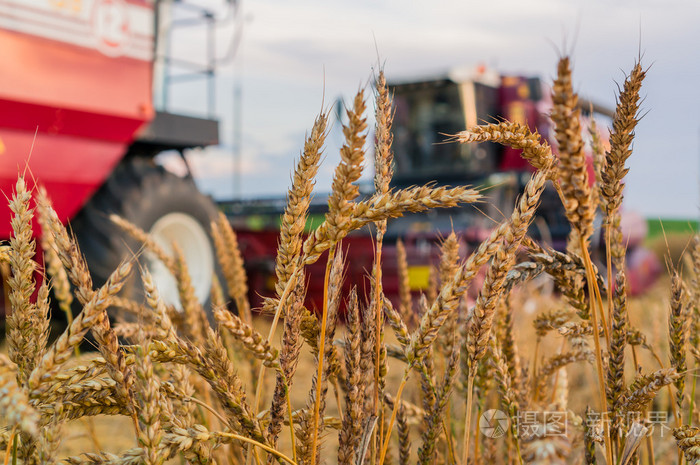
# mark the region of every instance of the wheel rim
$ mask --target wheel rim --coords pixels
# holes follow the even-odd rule
[[[183,254],[192,282],[196,296],[200,303],[206,302],[210,293],[214,263],[213,251],[208,235],[200,223],[190,215],[175,212],[167,214],[159,219],[150,230],[151,237],[167,252],[172,255],[173,250],[172,243],[177,244]],[[162,298],[166,303],[174,306],[178,309],[182,309],[176,281],[167,268],[160,260],[149,254],[148,259],[152,276]]]

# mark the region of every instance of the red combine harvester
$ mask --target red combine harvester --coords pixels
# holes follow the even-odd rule
[[[109,221],[109,213],[116,213],[152,234],[167,250],[174,241],[182,245],[200,301],[207,301],[215,265],[213,247],[207,233],[209,222],[216,212],[215,204],[197,191],[191,176],[179,177],[158,166],[153,158],[160,153],[218,144],[218,122],[212,117],[215,100],[213,91],[216,65],[214,31],[219,19],[212,12],[182,0],[0,0],[0,46],[5,64],[0,69],[0,190],[9,198],[19,171],[28,170],[37,184],[45,186],[62,221],[70,221],[97,284],[101,284],[124,257],[139,248]],[[389,297],[398,293],[395,240],[403,236],[407,247],[412,287],[417,291],[427,289],[430,265],[437,262],[437,242],[454,228],[467,247],[479,242],[493,226],[492,219],[508,213],[530,172],[516,151],[491,144],[441,144],[441,134],[453,134],[494,116],[527,123],[550,140],[551,122],[544,115],[548,110],[548,92],[537,79],[497,75],[482,71],[392,84],[395,97],[394,149],[396,156],[395,187],[427,183],[490,187],[487,214],[469,207],[411,215],[390,222],[384,256],[384,287]],[[248,267],[252,303],[273,292],[279,217],[286,202],[280,201],[225,202],[220,205],[236,227]],[[193,77],[203,77],[207,92],[207,117],[195,117],[167,112],[170,86]],[[562,248],[568,229],[558,198],[550,193],[544,195],[533,235]],[[358,283],[371,267],[374,255],[372,234],[361,232],[350,236],[344,243],[350,250],[348,281]],[[200,26],[207,38],[204,63],[197,64],[171,56],[171,43],[178,30]],[[178,297],[174,282],[163,266],[147,254],[143,254],[165,299],[176,305]],[[0,238],[10,238],[10,210],[0,201]],[[319,307],[322,293],[318,280],[310,280],[309,305]],[[312,207],[312,216],[318,220],[325,211],[325,199]],[[221,0],[229,5],[227,20],[235,16],[236,2]],[[593,107],[595,111],[611,116],[605,108]],[[589,111],[588,102],[581,102],[584,113]],[[323,274],[323,259],[315,265]]]
[[[207,233],[209,222],[217,211],[214,203],[198,191],[191,177],[178,177],[157,166],[153,158],[160,153],[218,144],[218,121],[213,118],[215,56],[206,52],[207,63],[195,64],[171,55],[169,43],[182,27],[203,27],[209,34],[211,48],[217,19],[211,12],[185,2],[134,0],[0,0],[0,48],[4,62],[0,70],[0,189],[9,199],[19,172],[28,171],[28,178],[45,187],[62,222],[70,222],[97,283],[102,283],[122,258],[139,246],[128,242],[107,216],[115,212],[151,233],[167,248],[174,241],[183,244],[199,298],[203,301],[208,297],[215,262],[213,248]],[[193,117],[167,112],[169,89],[175,82],[202,77],[209,93],[208,117]],[[154,276],[166,299],[174,302],[178,297],[164,268],[153,263]],[[5,202],[0,202],[0,238],[10,238],[10,211]],[[164,101],[155,108],[154,96]]]
[[[502,118],[529,125],[554,147],[552,122],[547,115],[551,109],[550,90],[537,78],[503,76],[480,69],[474,71],[456,71],[447,75],[390,84],[395,113],[393,129],[395,161],[393,187],[400,188],[428,183],[440,185],[470,185],[484,188],[488,200],[481,204],[409,215],[389,221],[383,253],[383,290],[390,298],[397,299],[399,286],[396,259],[396,240],[402,238],[406,245],[411,289],[417,292],[425,291],[429,285],[431,265],[437,265],[439,258],[438,243],[454,230],[463,242],[463,255],[486,238],[496,221],[509,214],[533,171],[517,150],[491,143],[473,144],[442,143],[451,135],[483,122]],[[250,298],[260,304],[260,297],[274,294],[274,263],[279,220],[285,201],[242,201],[221,204],[237,230],[252,281]],[[560,250],[564,250],[570,227],[559,199],[551,185],[545,192],[530,234]],[[369,287],[368,275],[374,258],[373,234],[367,230],[350,235],[343,243],[349,251],[347,283],[366,283],[365,293]],[[639,292],[653,282],[660,268],[654,255],[639,249],[633,251],[633,261],[639,265],[629,271],[632,293]],[[591,120],[591,109],[596,117],[611,118],[613,111],[580,98],[585,125]],[[308,297],[310,306],[320,308],[322,301],[321,280],[310,279]],[[325,200],[317,196],[318,202],[311,207],[312,220],[310,226],[319,224],[326,209]],[[308,271],[312,275],[323,276],[324,260],[320,260]],[[638,238],[630,242],[631,250],[642,241]]]

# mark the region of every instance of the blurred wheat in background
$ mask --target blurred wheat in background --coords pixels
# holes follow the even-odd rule
[[[700,238],[689,245],[683,275],[678,264],[670,263],[669,307],[663,309],[660,298],[628,299],[624,241],[619,221],[627,159],[631,154],[645,68],[637,62],[621,87],[607,153],[592,132],[596,178],[588,179],[580,117],[569,57],[560,59],[552,92],[557,154],[538,134],[517,123],[505,121],[478,126],[452,136],[452,143],[491,141],[520,150],[534,170],[513,210],[472,253],[462,257],[456,233],[444,238],[439,266],[433,271],[433,289],[414,299],[408,287],[406,253],[399,242],[400,302],[388,301],[382,290],[382,244],[387,221],[402,214],[484,201],[478,189],[420,186],[392,191],[392,103],[382,71],[376,78],[375,194],[360,201],[357,184],[367,155],[366,94],[360,89],[347,112],[343,144],[324,221],[307,236],[304,227],[328,128],[328,114],[322,113],[315,121],[294,172],[281,227],[275,273],[275,296],[266,299],[262,309],[251,309],[244,268],[235,233],[223,215],[210,227],[225,282],[214,281],[211,308],[204,308],[197,299],[180,249],[169,255],[144,233],[116,216],[111,219],[158,257],[177,280],[181,310],[163,303],[150,273],[134,258],[118,267],[104,285],[95,289],[78,246],[56,216],[45,194],[34,195],[20,176],[11,200],[13,239],[2,248],[2,261],[10,265],[6,355],[0,355],[0,443],[5,463],[161,463],[179,457],[180,463],[390,464],[567,463],[700,463],[700,439],[695,370],[699,360]],[[547,184],[556,188],[572,227],[566,252],[558,252],[529,238],[527,233]],[[370,291],[365,293],[360,282],[347,295],[342,292],[347,260],[342,241],[350,232],[369,226],[376,239]],[[595,211],[602,211],[607,271],[598,270],[590,258]],[[124,441],[99,434],[99,420],[107,415],[123,417]],[[304,306],[309,279],[323,279],[323,307],[315,311]],[[68,315],[68,327],[49,344],[50,308],[60,309]],[[36,215],[41,225],[45,273],[37,283],[36,245],[31,225]],[[119,290],[132,275],[138,275],[144,290],[144,301],[125,300]],[[531,282],[540,275],[549,275],[557,288],[553,295],[539,295]],[[326,276],[308,276],[306,268],[323,258]],[[87,334],[99,353],[78,350]],[[81,427],[88,434],[75,437]]]

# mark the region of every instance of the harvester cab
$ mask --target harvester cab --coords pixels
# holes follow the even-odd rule
[[[526,125],[548,142],[553,139],[552,123],[547,115],[551,107],[548,90],[537,77],[504,76],[482,67],[474,69],[455,70],[442,76],[393,82],[390,86],[394,96],[395,115],[393,124],[395,163],[395,186],[400,187],[431,182],[441,185],[460,185],[469,184],[483,188],[488,200],[480,205],[436,212],[425,215],[412,215],[393,221],[390,226],[390,234],[396,236],[410,236],[421,230],[425,234],[445,237],[452,229],[462,232],[468,241],[480,242],[495,222],[510,214],[516,196],[521,192],[533,168],[520,155],[518,150],[488,142],[463,144],[449,142],[449,137],[476,125],[504,120]],[[534,221],[532,235],[560,248],[564,246],[570,228],[554,189],[549,188],[544,194],[538,218]],[[582,100],[581,109],[587,115],[592,112],[611,117],[612,111]]]
[[[536,107],[541,98],[539,79],[508,78],[509,87],[502,87],[500,75],[483,72],[471,78],[464,79],[453,73],[438,79],[413,81],[409,83],[395,83],[391,85],[394,96],[395,113],[394,124],[394,150],[396,154],[396,166],[395,181],[399,186],[432,179],[438,182],[460,183],[476,181],[504,170],[506,154],[494,144],[464,144],[444,143],[447,137],[481,123],[503,117],[513,121],[540,125],[540,117]],[[512,86],[517,88],[517,94],[513,97]],[[523,169],[523,165],[516,167]]]

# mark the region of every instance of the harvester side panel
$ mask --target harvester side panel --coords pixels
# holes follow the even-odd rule
[[[71,219],[109,175],[126,152],[136,132],[155,115],[151,102],[153,35],[153,2],[130,0],[0,0],[0,48],[5,65],[0,69],[0,190],[8,197],[19,171],[27,165],[33,179],[46,187],[62,220]],[[0,223],[0,237],[8,237],[9,221]],[[8,218],[7,207],[1,207],[0,218]]]

